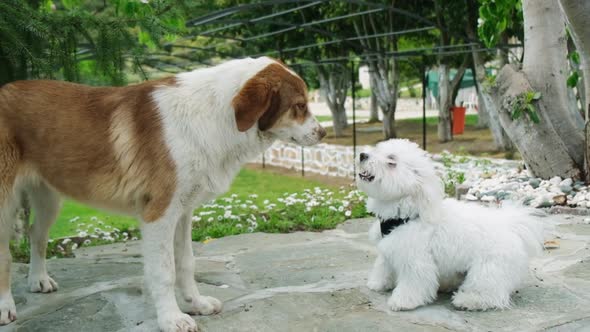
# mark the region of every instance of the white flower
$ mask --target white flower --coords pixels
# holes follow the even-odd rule
[[[84,237],[88,236],[87,232],[83,231],[82,231],[78,233],[79,238],[80,237]]]
[[[73,250],[74,250],[78,248],[78,244],[77,243],[73,243],[73,244],[71,248]]]
[[[250,209],[254,210],[258,210],[258,207],[256,205],[252,205],[251,204]]]
[[[75,217],[69,220],[70,223],[72,223],[79,220],[81,218],[78,216]]]
[[[258,195],[256,194],[252,194],[248,196],[251,198],[258,198]]]
[[[343,212],[344,211],[344,207],[343,206],[339,206],[338,209],[339,212]]]
[[[69,238],[67,238],[62,241],[62,245],[67,245],[70,241],[71,243],[71,239]]]
[[[265,205],[267,205],[271,202],[268,200],[269,199],[263,201],[264,206]]]
[[[138,238],[136,237],[132,237],[131,240],[134,241],[138,240]]]
[[[201,220],[202,219],[198,216],[193,216],[192,219],[193,222],[197,222]]]
[[[218,221],[221,221],[223,218],[223,216],[219,215],[217,218]]]
[[[98,220],[99,219],[95,216],[94,216],[90,218],[92,222],[93,221],[94,222]]]
[[[149,0],[140,0],[140,2],[144,4],[148,4],[149,2]]]
[[[83,243],[84,245],[88,245],[91,244],[91,240],[90,239],[86,239]]]
[[[248,230],[247,228],[248,232],[252,233],[254,229],[252,227],[248,227]]]
[[[244,226],[240,223],[239,223],[235,225],[237,229],[238,228],[242,228]]]
[[[352,213],[350,210],[348,210],[345,212],[345,216],[347,217],[350,217]]]
[[[210,217],[206,220],[209,222],[215,221],[214,220],[214,218],[212,217]]]

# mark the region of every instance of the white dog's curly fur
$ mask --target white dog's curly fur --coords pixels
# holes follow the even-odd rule
[[[511,305],[511,294],[521,285],[528,275],[529,258],[542,250],[543,228],[524,208],[510,207],[492,208],[445,198],[442,183],[426,153],[415,144],[406,140],[390,140],[379,144],[371,151],[361,154],[357,179],[358,187],[369,196],[367,208],[380,219],[370,229],[370,238],[377,244],[378,256],[368,279],[368,288],[377,291],[394,289],[387,305],[394,311],[409,310],[435,301],[438,291],[455,291],[452,302],[456,308],[471,310],[504,309]],[[397,227],[384,237],[381,232],[380,221],[391,218],[409,218],[407,222]]]

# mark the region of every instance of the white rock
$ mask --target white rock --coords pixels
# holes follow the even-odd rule
[[[586,207],[590,208],[590,202],[586,202]]]
[[[496,200],[497,199],[493,196],[489,195],[486,195],[481,198],[481,201],[488,202],[492,202]]]
[[[573,182],[574,181],[570,178],[568,178],[564,180],[559,183],[560,186],[566,186],[564,185],[571,186],[572,186]]]
[[[471,201],[477,201],[478,199],[475,195],[469,194],[468,193],[465,197],[466,200]]]
[[[561,177],[557,176],[552,178],[549,180],[549,184],[550,183],[554,185],[559,185],[562,180]]]

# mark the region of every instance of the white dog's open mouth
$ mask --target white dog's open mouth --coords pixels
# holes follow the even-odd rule
[[[374,180],[375,176],[371,174],[367,171],[363,171],[363,172],[358,173],[359,178],[364,181],[368,182],[372,182]]]

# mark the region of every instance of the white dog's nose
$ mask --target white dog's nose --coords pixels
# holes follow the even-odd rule
[[[370,156],[366,153],[360,153],[360,161],[362,162],[368,159],[369,157]]]

